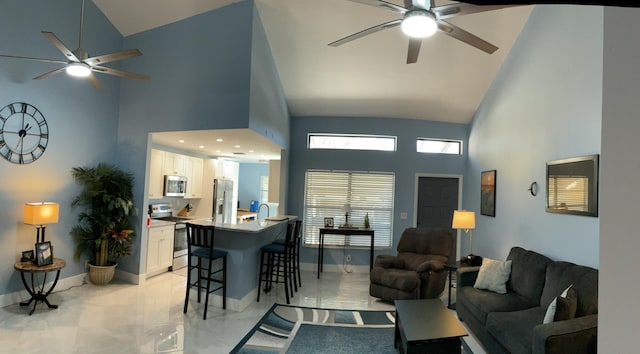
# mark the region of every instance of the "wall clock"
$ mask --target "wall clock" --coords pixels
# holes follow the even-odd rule
[[[42,114],[37,108],[30,104],[22,102],[15,102],[7,105],[0,109],[0,155],[10,162],[18,164],[27,164],[35,161],[42,156],[47,146],[49,138],[49,134],[47,122]]]

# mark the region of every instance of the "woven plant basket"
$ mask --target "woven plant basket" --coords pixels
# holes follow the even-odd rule
[[[109,283],[113,278],[115,273],[115,269],[117,264],[106,266],[95,266],[88,263],[89,271],[89,279],[92,284],[97,285],[105,285]]]

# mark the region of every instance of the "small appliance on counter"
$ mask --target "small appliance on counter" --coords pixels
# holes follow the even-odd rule
[[[180,217],[189,217],[190,215],[190,213],[193,208],[191,204],[189,202],[185,207],[180,210],[177,215]]]

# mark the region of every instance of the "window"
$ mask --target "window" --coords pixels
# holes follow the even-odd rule
[[[260,181],[260,203],[267,203],[268,201],[269,181],[269,176],[261,176]]]
[[[308,135],[308,149],[327,149],[350,150],[364,150],[387,151],[396,151],[396,142],[397,138],[394,136],[358,135],[323,134],[317,134],[313,133]]]
[[[419,138],[416,140],[417,144],[417,152],[422,153],[454,154],[458,155],[462,155],[462,142],[453,140],[428,139],[424,138]]]
[[[389,248],[392,244],[393,226],[393,208],[395,177],[393,173],[308,170],[306,174],[304,202],[304,231],[303,236],[305,245],[317,245],[319,241],[319,228],[324,227],[324,217],[333,217],[336,228],[344,223],[345,219],[342,209],[345,204],[351,204],[352,212],[349,216],[349,222],[357,227],[363,227],[365,216],[368,212],[371,226],[375,231],[375,247]],[[371,239],[367,236],[359,237],[355,236],[325,235],[325,246],[334,246],[369,247]]]

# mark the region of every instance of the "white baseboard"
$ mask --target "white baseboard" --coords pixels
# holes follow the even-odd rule
[[[52,293],[56,293],[62,291],[64,291],[72,287],[82,285],[86,283],[86,273],[82,273],[68,278],[59,279],[57,284]],[[4,307],[23,301],[28,300],[30,297],[26,290],[22,290],[11,293],[0,295],[0,307]],[[45,289],[49,289],[53,281],[48,281],[45,285]]]
[[[227,297],[227,310],[230,310],[240,312],[256,301],[257,295],[257,289],[253,289],[246,295],[242,299],[238,299]],[[217,294],[210,294],[209,298],[210,306],[222,308],[222,296],[216,293]],[[196,295],[194,291],[190,296],[190,301],[197,298],[197,293]]]

